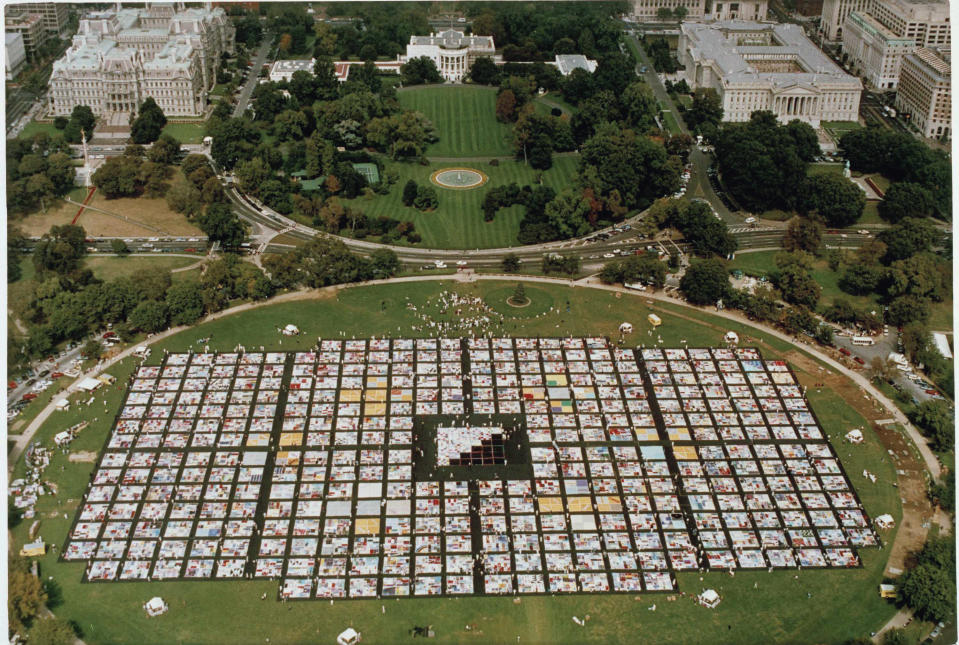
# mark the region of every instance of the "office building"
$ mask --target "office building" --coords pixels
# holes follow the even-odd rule
[[[5,34],[5,71],[7,80],[13,80],[20,72],[26,64],[26,54],[22,35],[18,33],[8,33]]]
[[[903,57],[915,50],[916,44],[913,39],[898,36],[869,14],[853,12],[845,20],[843,34],[843,51],[848,55],[851,68],[862,75],[871,87],[882,90],[895,89],[898,83],[901,65]]]
[[[950,55],[948,51],[920,48],[903,59],[896,102],[896,106],[927,138],[951,138],[951,74]]]

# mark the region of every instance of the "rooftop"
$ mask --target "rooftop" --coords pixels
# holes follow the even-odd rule
[[[828,84],[839,82],[862,85],[856,78],[846,73],[831,60],[811,41],[806,37],[801,27],[793,24],[776,24],[734,20],[709,23],[683,23],[681,28],[688,41],[687,46],[692,58],[703,61],[713,61],[726,82],[742,83],[752,81],[760,81],[782,86]],[[762,72],[751,64],[747,57],[754,60],[765,57],[793,62],[800,71],[787,71]]]
[[[590,73],[596,70],[597,65],[596,61],[588,59],[584,55],[578,54],[572,55],[555,55],[555,62],[561,73],[565,76],[569,75],[575,69],[582,69]]]
[[[493,40],[491,36],[466,36],[464,32],[451,29],[427,36],[411,36],[410,41],[410,45],[434,45],[449,49],[458,49],[467,47],[493,49]]]
[[[912,55],[935,73],[944,78],[949,79],[951,75],[951,66],[947,59],[940,55],[934,50],[926,48],[918,48]]]
[[[886,27],[872,16],[866,13],[852,12],[847,16],[847,20],[858,25],[859,28],[873,35],[877,35],[887,42],[897,42],[901,44],[914,44],[914,40],[909,38],[899,36]]]

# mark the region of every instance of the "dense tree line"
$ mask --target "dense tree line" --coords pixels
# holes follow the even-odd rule
[[[164,197],[169,189],[168,181],[173,174],[172,165],[178,158],[181,144],[170,135],[161,135],[149,149],[137,144],[128,145],[122,155],[109,158],[96,169],[91,178],[93,184],[109,199],[124,197],[138,197],[142,195],[149,197]]]
[[[667,265],[648,253],[641,255],[632,255],[624,259],[614,260],[604,265],[600,273],[600,279],[606,284],[620,283],[624,284],[637,283],[647,284],[657,289],[664,287],[667,271]]]
[[[299,286],[318,288],[336,284],[356,282],[393,275],[399,269],[399,262],[394,252],[384,249],[376,250],[369,260],[353,254],[341,241],[325,237],[315,237],[311,241],[291,252],[271,255],[263,259],[263,266],[269,273],[274,284],[283,288],[291,288]]]
[[[38,133],[32,140],[16,139],[7,140],[6,155],[6,174],[7,204],[8,212],[15,215],[33,212],[39,209],[44,209],[51,204],[52,200],[69,192],[74,186],[75,170],[70,158],[70,150],[62,136],[50,137],[45,133]]]
[[[953,536],[946,535],[928,539],[922,550],[916,556],[916,564],[902,575],[898,581],[898,589],[902,604],[914,610],[918,618],[932,622],[944,621],[955,614],[956,582],[955,544]]]
[[[929,214],[931,201],[931,214],[943,219],[951,219],[951,164],[947,153],[929,147],[909,134],[880,128],[865,128],[848,132],[841,137],[839,145],[842,154],[849,162],[852,169],[866,173],[879,172],[894,182],[905,182],[916,185],[906,189],[908,194],[916,199],[909,205],[898,192],[903,189],[891,190],[894,204],[887,204],[883,211],[892,222],[905,217],[921,217]],[[916,187],[921,188],[925,193],[917,193]]]

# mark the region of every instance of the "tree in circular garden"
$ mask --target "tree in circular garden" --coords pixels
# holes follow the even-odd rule
[[[934,201],[932,194],[919,184],[910,182],[898,182],[892,184],[886,192],[883,200],[879,202],[877,209],[880,217],[891,223],[896,223],[908,217],[924,218],[933,215]]]
[[[521,282],[516,284],[516,286],[512,294],[508,299],[508,303],[514,306],[525,306],[530,303],[525,291],[525,285]]]
[[[719,300],[726,297],[730,289],[729,274],[724,262],[717,258],[694,262],[687,270],[680,282],[680,289],[689,302],[696,305],[714,304]]]
[[[157,140],[166,124],[167,120],[162,110],[152,97],[147,97],[141,106],[136,117],[133,121],[131,127],[131,137],[134,143],[141,144],[151,143]]]

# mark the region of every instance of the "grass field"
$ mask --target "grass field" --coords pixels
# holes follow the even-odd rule
[[[52,137],[55,134],[62,134],[62,131],[55,128],[52,122],[48,123],[41,123],[37,121],[32,121],[27,124],[18,136],[18,138],[25,139],[29,139],[39,132],[45,132]]]
[[[205,125],[196,123],[168,123],[163,129],[162,134],[168,134],[174,137],[182,144],[196,144],[201,143],[205,135],[204,131]]]
[[[662,116],[663,124],[671,134],[679,134],[682,132],[679,124],[676,118],[673,114],[671,110],[662,110]]]
[[[161,254],[154,256],[100,257],[91,256],[85,260],[84,266],[92,270],[96,278],[107,281],[130,274],[142,269],[151,269],[159,271],[172,270],[195,264],[199,258],[194,259],[183,257],[166,257]]]
[[[370,200],[361,197],[346,202],[373,217],[386,216],[401,220],[412,220],[423,239],[421,245],[425,247],[455,249],[504,247],[518,245],[517,235],[524,210],[521,206],[500,209],[493,222],[485,222],[480,205],[490,187],[516,182],[521,185],[533,184],[536,171],[520,162],[504,161],[497,166],[491,166],[487,163],[459,163],[420,165],[397,163],[390,166],[399,172],[399,179],[388,195],[376,196]],[[410,178],[421,184],[430,184],[430,175],[436,170],[453,166],[472,166],[488,175],[489,181],[485,186],[470,190],[456,190],[436,187],[440,206],[433,212],[423,212],[403,205],[401,199],[403,187]],[[558,191],[573,184],[579,158],[572,156],[557,156],[551,169],[543,173],[543,182]]]
[[[512,154],[510,125],[496,121],[495,114],[496,88],[481,86],[426,86],[397,92],[397,97],[403,108],[419,111],[432,121],[437,130],[439,141],[431,145],[427,151],[428,156],[447,157],[474,156],[500,156]]]
[[[54,552],[39,559],[43,578],[58,589],[62,600],[55,610],[59,616],[76,622],[86,643],[256,643],[331,642],[346,626],[355,626],[369,643],[407,642],[410,626],[432,624],[437,642],[620,643],[643,641],[666,643],[707,642],[741,644],[762,642],[837,643],[874,631],[897,611],[893,605],[879,599],[875,587],[881,580],[887,550],[862,550],[863,568],[854,570],[785,572],[689,573],[678,576],[680,587],[687,595],[714,587],[724,599],[715,611],[699,607],[686,595],[671,603],[664,594],[504,598],[370,600],[334,602],[275,602],[276,581],[81,584],[82,563],[58,563]],[[211,336],[210,349],[229,350],[239,343],[288,350],[307,348],[319,336],[407,334],[416,320],[406,306],[408,300],[420,310],[435,311],[427,301],[445,288],[484,298],[513,287],[513,282],[454,285],[450,283],[421,283],[346,289],[329,298],[260,308],[193,328],[154,346],[153,361],[159,361],[163,349],[186,350],[199,338]],[[518,318],[507,326],[507,333],[536,335],[615,334],[619,323],[629,319],[637,328],[629,342],[645,341],[647,308],[643,299],[580,288],[538,285],[526,290],[535,304],[554,303],[547,314],[531,320]],[[894,468],[872,431],[856,448],[837,442],[842,432],[865,423],[837,393],[810,388],[808,396],[824,427],[836,445],[866,509],[873,516],[886,511],[901,519]],[[666,345],[717,345],[727,329],[741,330],[750,343],[761,343],[768,358],[790,349],[785,343],[766,338],[761,333],[668,303],[651,305],[665,321],[658,331]],[[84,419],[92,422],[71,445],[71,451],[100,451],[108,434],[112,412],[120,407],[123,383],[135,365],[129,359],[109,370],[119,382],[97,393],[94,405],[55,413],[36,436],[44,444],[63,428]],[[39,498],[40,535],[48,542],[61,546],[94,465],[70,462],[55,450],[46,475],[58,481],[60,495]],[[166,599],[171,612],[158,618],[147,619],[140,605],[156,594]],[[304,333],[291,339],[276,334],[277,320],[297,324]],[[25,542],[30,522],[20,522],[10,532],[14,546]],[[871,486],[855,474],[868,466],[880,483]],[[578,627],[569,616],[591,616],[585,627]],[[819,375],[798,372],[803,383],[812,383]],[[23,474],[23,462],[16,465],[14,477]],[[891,541],[894,531],[882,536]]]

